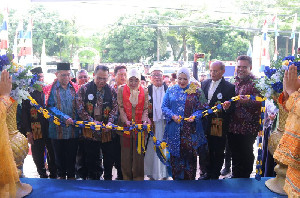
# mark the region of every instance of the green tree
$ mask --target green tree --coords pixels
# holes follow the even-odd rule
[[[235,30],[227,30],[215,28],[207,28],[199,30],[193,33],[193,38],[195,41],[195,52],[202,52],[208,54],[210,59],[217,59],[227,61],[235,60],[237,56],[242,54],[246,54],[249,46],[249,42],[252,36],[244,32]],[[223,25],[231,23],[227,21],[221,21],[216,24]]]
[[[146,20],[143,16],[137,17],[128,16],[126,17],[121,17],[118,22],[111,26],[107,32],[103,36],[101,40],[102,58],[102,62],[121,62],[125,63],[132,62],[138,62],[142,59],[149,58],[153,60],[156,56],[157,46],[157,33],[156,28],[149,27],[148,25],[140,25],[146,22],[148,24],[152,23],[153,18],[147,16]],[[166,52],[162,46],[161,50],[163,57]],[[162,38],[160,38],[161,42],[159,43],[164,43]],[[159,36],[161,33],[159,30]]]
[[[46,51],[47,55],[52,56],[58,56],[65,61],[69,61],[71,59],[74,52],[74,46],[78,41],[76,34],[78,31],[75,26],[75,21],[62,20],[57,12],[51,12],[47,10],[44,6],[40,5],[34,5],[29,12],[34,22],[33,35],[33,47],[34,51],[37,55],[41,55],[41,50],[43,39],[47,40],[46,41]]]

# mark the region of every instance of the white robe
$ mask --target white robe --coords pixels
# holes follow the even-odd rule
[[[168,177],[167,171],[167,167],[163,164],[157,156],[156,152],[154,150],[154,146],[153,139],[154,138],[150,137],[148,143],[147,149],[144,160],[144,174],[147,176],[156,180],[162,179]],[[164,95],[164,87],[157,88],[153,85],[153,116],[155,127],[155,135],[156,139],[161,141],[163,139],[165,126],[165,121],[162,114],[161,108],[162,98]],[[156,104],[159,103],[161,104]]]
[[[154,150],[154,145],[152,137],[150,137],[148,143],[147,150],[145,155],[144,164],[144,174],[149,177],[154,179],[157,180],[168,177],[167,171],[167,167],[163,164],[157,156],[156,152]],[[163,120],[157,121],[155,123],[155,132],[156,130],[155,136],[158,140],[162,140],[163,138],[164,131],[165,125],[165,120],[161,119]]]

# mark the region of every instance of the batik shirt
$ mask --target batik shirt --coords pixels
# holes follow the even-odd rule
[[[163,100],[162,106],[162,110],[167,122],[165,129],[164,138],[168,144],[168,148],[171,154],[171,155],[179,157],[183,151],[180,151],[180,144],[184,142],[186,144],[186,148],[188,147],[194,150],[198,148],[202,144],[206,143],[206,139],[204,135],[201,118],[202,116],[202,112],[206,104],[206,100],[203,91],[197,88],[196,93],[188,94],[184,92],[189,88],[190,85],[183,89],[179,85],[175,85],[168,88]],[[175,115],[180,116],[183,118],[187,118],[191,116],[196,116],[195,122],[189,123],[186,121],[182,121],[178,125],[171,117]]]
[[[92,122],[96,121],[94,116],[94,112],[95,106],[99,107],[101,110],[101,119],[97,121],[102,121],[105,125],[109,122],[114,123],[117,119],[118,110],[117,95],[115,89],[107,85],[99,91],[96,86],[93,80],[90,82],[82,86],[79,91],[76,100],[76,105],[78,114],[80,118],[84,121],[88,121]]]
[[[256,136],[260,130],[260,126],[259,122],[261,114],[261,102],[250,100],[248,101],[250,102],[244,104],[239,101],[235,101],[235,109],[233,114],[232,115],[231,120],[229,124],[229,131],[230,133],[247,135],[252,135]],[[236,80],[234,84],[235,84],[235,89],[236,95],[247,95],[260,96],[260,95],[259,91],[255,88],[253,79],[254,81],[255,77],[252,75],[250,75],[242,79],[238,77],[235,77]]]
[[[53,85],[50,94],[48,102],[49,110],[61,120],[64,124],[67,119],[72,118],[74,121],[76,118],[75,101],[75,97],[76,93],[74,88],[70,83],[68,84],[66,89],[63,88],[57,80]],[[55,125],[52,121],[49,124],[49,138],[56,139],[63,139],[78,138],[79,134],[79,130],[73,126],[59,126]]]

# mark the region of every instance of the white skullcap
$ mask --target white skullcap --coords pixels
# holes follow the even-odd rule
[[[151,67],[149,71],[151,73],[154,71],[159,71],[163,72],[160,66],[155,65]]]
[[[140,81],[141,79],[141,75],[139,71],[136,69],[134,68],[130,70],[129,71],[127,74],[127,79],[130,79],[131,77],[135,77],[139,79]]]
[[[189,81],[190,79],[190,73],[189,69],[185,67],[181,67],[177,72],[177,78],[180,76],[178,75],[182,73],[186,74],[186,75]]]

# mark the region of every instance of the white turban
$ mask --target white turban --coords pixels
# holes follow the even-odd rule
[[[190,80],[190,73],[189,69],[185,67],[181,67],[177,72],[177,78],[180,76],[178,75],[182,73],[186,74],[188,80]]]
[[[136,69],[134,68],[128,71],[130,72],[127,73],[127,77],[128,81],[131,77],[135,77],[139,79],[140,81],[141,79],[141,75],[139,71]]]
[[[159,71],[163,72],[161,67],[156,65],[154,66],[152,66],[149,71],[151,73],[154,71]]]

